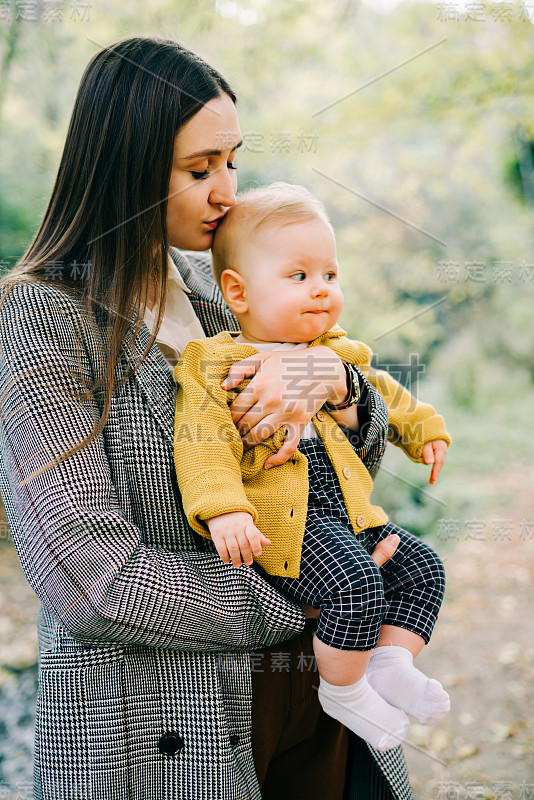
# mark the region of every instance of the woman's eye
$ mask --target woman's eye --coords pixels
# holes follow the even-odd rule
[[[196,171],[192,171],[191,173],[194,179],[198,181],[207,179],[211,173],[210,169],[208,168],[205,170],[200,172]],[[227,168],[230,169],[237,170],[237,165],[233,162],[227,162]]]

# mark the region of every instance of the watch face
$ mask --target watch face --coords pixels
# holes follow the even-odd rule
[[[356,373],[347,364],[347,369],[348,375],[350,371],[351,382],[350,389],[350,393],[349,397],[347,401],[347,407],[357,404],[360,398],[360,394],[359,375]]]
[[[327,410],[344,410],[358,403],[361,397],[359,378],[359,372],[353,372],[357,369],[343,360],[343,362],[347,375],[348,396],[343,402],[337,405],[333,405],[329,403],[325,403],[324,406]]]

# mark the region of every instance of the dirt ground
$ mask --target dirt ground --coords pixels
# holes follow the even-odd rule
[[[451,696],[451,713],[436,726],[411,725],[410,743],[405,749],[416,800],[455,800],[459,798],[485,798],[499,800],[534,800],[534,478],[532,474],[507,476],[499,482],[499,489],[510,489],[517,499],[512,507],[497,507],[486,520],[460,522],[458,531],[453,524],[448,533],[455,544],[445,561],[448,582],[445,601],[431,642],[418,657],[418,666],[427,674],[441,681]]]
[[[420,668],[443,683],[451,695],[451,713],[436,726],[413,725],[405,748],[416,800],[459,800],[464,798],[504,800],[534,800],[534,502],[534,475],[523,474],[505,477],[498,487],[508,489],[518,498],[512,507],[498,507],[486,520],[449,522],[449,530],[443,529],[445,557],[448,585],[445,602],[432,641],[418,659]],[[36,599],[21,574],[16,555],[5,534],[0,539],[0,635],[1,641],[0,690],[5,702],[15,691],[15,683],[36,660],[35,619]],[[19,739],[11,733],[9,754],[5,751],[0,787],[26,779],[31,738],[27,730]],[[28,694],[16,695],[28,704]],[[14,762],[23,758],[27,767]]]

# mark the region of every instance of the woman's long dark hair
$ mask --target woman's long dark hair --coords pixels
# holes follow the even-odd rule
[[[113,374],[122,351],[136,338],[152,284],[156,289],[155,301],[159,310],[156,332],[160,324],[166,296],[167,276],[167,197],[173,157],[174,140],[179,130],[209,101],[225,92],[235,102],[235,94],[224,78],[198,56],[171,40],[136,37],[119,41],[98,52],[88,64],[80,84],[52,196],[37,235],[12,272],[3,282],[5,289],[22,281],[54,281],[85,298],[88,312],[97,308],[116,309],[118,313],[109,315],[105,371],[87,391],[87,399],[97,391],[104,396],[103,413],[90,436],[57,459],[56,464],[89,443],[102,431],[108,416],[113,392],[118,387]],[[134,372],[131,368],[122,376],[120,384]],[[50,271],[50,263],[54,264],[54,278]],[[155,338],[154,333],[145,355]]]

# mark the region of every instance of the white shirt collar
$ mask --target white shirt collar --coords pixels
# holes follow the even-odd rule
[[[175,263],[169,253],[167,257],[168,261],[168,281],[177,283],[180,288],[186,293],[190,293],[191,291],[186,285]]]
[[[168,280],[166,304],[163,318],[157,336],[156,341],[171,371],[174,372],[174,367],[186,346],[191,340],[205,338],[205,334],[200,322],[187,296],[190,292],[172,259],[169,254],[168,259]],[[154,331],[157,315],[157,308],[155,307],[151,310],[146,307],[144,317],[144,321],[151,333]]]

